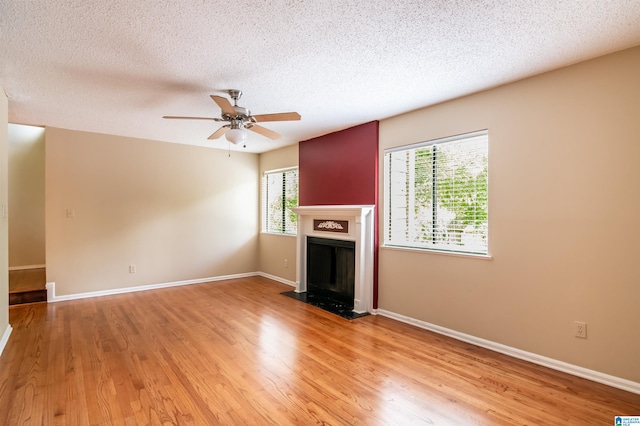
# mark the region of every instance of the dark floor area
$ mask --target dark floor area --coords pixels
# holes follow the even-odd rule
[[[370,314],[368,313],[357,313],[353,312],[353,306],[350,306],[344,303],[330,298],[315,294],[306,292],[302,293],[297,293],[293,291],[282,292],[281,294],[303,302],[315,306],[332,313],[340,316],[348,320],[359,318]]]

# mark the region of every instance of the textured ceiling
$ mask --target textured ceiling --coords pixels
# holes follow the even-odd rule
[[[245,92],[239,104],[257,114],[298,110],[303,121],[263,125],[284,134],[278,142],[250,133],[246,151],[261,152],[369,121],[381,119],[636,45],[640,44],[640,1],[636,0],[476,0],[364,1],[307,0],[235,1],[189,0],[173,1],[151,0],[5,0],[0,3],[0,82],[9,97],[9,122],[50,126],[227,149],[225,138],[212,142],[205,139],[221,125],[212,121],[163,120],[162,115],[219,116],[219,109],[209,96],[233,88]]]

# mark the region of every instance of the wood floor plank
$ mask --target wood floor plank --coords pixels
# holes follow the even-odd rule
[[[449,425],[471,424],[492,425],[612,424],[614,415],[640,414],[640,396],[548,369],[382,317],[369,316],[350,321],[279,294],[289,288],[261,277],[225,281],[73,301],[12,307],[9,317],[14,330],[0,360],[0,424],[120,425],[159,424],[175,425],[300,424],[398,425],[418,424]]]

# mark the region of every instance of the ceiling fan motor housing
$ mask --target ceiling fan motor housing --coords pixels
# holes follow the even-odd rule
[[[250,110],[247,108],[242,107],[238,106],[233,106],[233,107],[236,112],[238,116],[244,116],[241,118],[245,119],[248,118],[251,114],[250,115]]]

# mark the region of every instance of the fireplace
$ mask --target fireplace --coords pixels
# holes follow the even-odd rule
[[[366,205],[350,206],[337,205],[333,206],[304,206],[292,209],[298,216],[296,293],[319,292],[346,302],[353,307],[353,312],[358,313],[372,312],[373,290],[374,217],[374,206]],[[317,265],[315,261],[316,256],[323,261]]]
[[[339,301],[348,305],[353,309],[354,293],[355,249],[355,241],[348,241],[307,236],[307,292]]]

